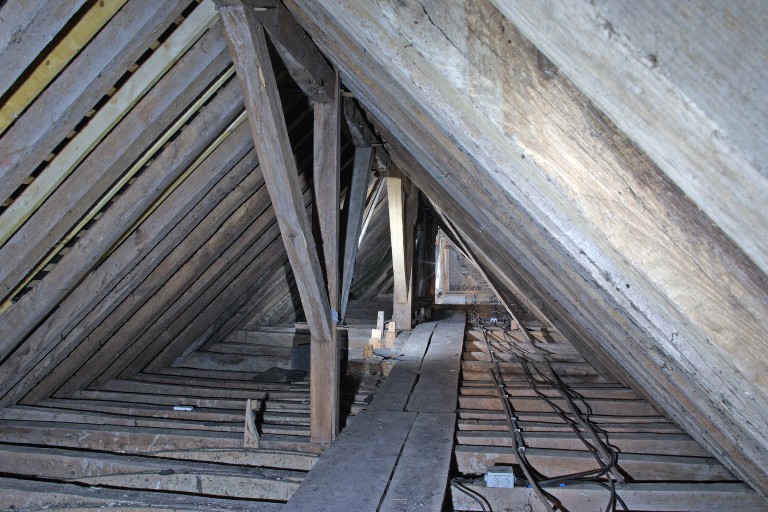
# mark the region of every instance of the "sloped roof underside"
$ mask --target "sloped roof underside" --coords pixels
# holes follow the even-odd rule
[[[343,84],[364,107],[394,160],[453,226],[502,296],[552,323],[596,366],[631,384],[762,494],[768,494],[768,352],[764,350],[768,319],[765,150],[768,71],[762,33],[768,14],[765,6],[711,6],[578,3],[423,1],[285,0],[285,4],[341,74]],[[2,5],[0,68],[15,71],[0,78],[0,199],[3,203],[0,219],[0,406],[64,394],[136,371],[170,364],[178,355],[249,323],[292,321],[294,283],[245,118],[242,95],[216,13],[210,2],[134,0],[101,3],[63,0],[52,11],[40,0]],[[307,100],[283,69],[276,70],[308,213],[312,214],[311,117]],[[361,253],[353,293],[364,298],[390,288],[386,207],[380,205]],[[342,183],[351,170],[350,139],[344,135]],[[658,27],[653,42],[647,38],[648,26]]]
[[[765,232],[768,185],[760,157],[767,124],[742,125],[756,116],[765,120],[766,68],[743,69],[744,63],[766,62],[759,34],[767,14],[762,6],[717,7],[733,24],[711,24],[709,6],[642,5],[602,7],[585,2],[570,6],[532,2],[376,2],[287,0],[286,5],[343,75],[347,86],[374,117],[393,157],[465,236],[477,259],[503,293],[517,294],[531,310],[543,313],[589,358],[642,390],[649,398],[755,487],[768,491],[766,436],[768,422],[765,337],[767,313]],[[656,48],[638,37],[644,25],[656,25]]]

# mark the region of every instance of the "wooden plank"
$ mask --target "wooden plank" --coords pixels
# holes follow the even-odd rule
[[[3,334],[2,345],[4,357],[34,328],[34,337],[25,344],[29,349],[15,354],[3,363],[3,369],[15,368],[10,373],[21,377],[49,351],[61,338],[61,333],[67,332],[91,311],[101,298],[165,237],[172,229],[213,186],[215,181],[199,183],[197,187],[183,179],[186,172],[196,170],[192,165],[199,154],[199,149],[192,141],[208,140],[223,131],[237,114],[240,107],[236,84],[232,83],[218,94],[171,145],[169,149],[161,154],[114,203],[35,288],[12,307],[13,314],[0,315],[0,330]],[[170,186],[178,183],[178,179],[185,181],[173,193],[187,197],[186,201],[168,203],[161,216],[157,216],[142,225],[142,230],[132,233],[122,244],[109,254],[110,265],[103,264],[93,269],[120,238],[158,197]],[[0,389],[4,395],[18,379],[6,379]],[[60,301],[69,296],[68,309],[61,308]],[[38,327],[36,326],[54,308],[58,309]],[[23,321],[17,321],[23,313]],[[55,331],[55,336],[46,335]]]
[[[450,319],[438,322],[433,332],[429,346],[420,368],[420,378],[407,403],[406,410],[422,412],[455,412],[458,405],[458,381],[460,373],[461,348],[463,344],[465,321],[464,311],[454,312]]]
[[[617,414],[641,416],[659,415],[658,411],[645,400],[589,399],[586,405],[578,399],[574,401],[577,408],[584,414]],[[510,401],[514,411],[521,413],[530,412],[545,412],[554,410],[551,404],[539,397],[512,397]],[[463,408],[472,409],[503,410],[504,406],[498,396],[487,397],[477,396],[460,396],[458,405]],[[569,409],[565,400],[561,398],[551,398],[549,401],[562,411],[566,413]]]
[[[672,456],[651,454],[620,453],[618,467],[633,479],[639,481],[734,481],[733,475],[715,459],[707,457]],[[549,477],[596,469],[598,466],[592,453],[584,451],[531,448],[526,448],[526,457],[535,468]],[[515,447],[495,447],[459,445],[454,450],[459,472],[466,474],[484,474],[491,465],[516,464]]]
[[[0,425],[0,440],[6,443],[40,445],[54,447],[118,453],[235,465],[256,466],[304,471],[309,471],[317,459],[316,455],[268,450],[244,450],[242,428],[236,433],[180,429],[169,427],[167,419],[165,427],[147,427],[73,423],[1,420]]]
[[[714,510],[725,512],[740,512],[746,510],[763,510],[768,508],[768,503],[746,485],[741,483],[631,483],[617,486],[618,494],[631,511],[708,512]],[[576,485],[548,488],[547,492],[559,499],[568,510],[593,510],[604,509],[609,499],[609,492],[605,489],[591,485]],[[530,512],[542,512],[546,510],[535,497],[531,488],[517,487],[512,489],[496,488],[487,488],[483,482],[471,482],[466,484],[471,490],[480,493],[488,502],[493,510],[502,510],[511,503],[530,504]],[[450,488],[454,510],[471,511],[483,510],[472,498],[454,488]]]
[[[217,19],[216,11],[211,0],[205,0],[183,23],[130,77],[110,99],[54,158],[13,203],[0,216],[0,247],[39,206],[74,170],[85,157],[137,103],[141,98],[182,56]]]
[[[677,426],[661,419],[655,422],[646,422],[600,423],[600,428],[606,432],[629,432],[642,433],[649,432],[678,434],[683,432]],[[501,419],[484,419],[463,417],[458,422],[458,430],[481,431],[501,431],[508,432],[509,424],[500,414]],[[520,428],[528,432],[572,432],[571,426],[557,421],[553,418],[551,422],[541,417],[538,421],[534,419],[518,421]]]
[[[130,420],[129,424],[148,426],[158,426],[157,419],[163,420],[166,427],[170,424],[184,426],[184,422],[195,422],[194,428],[200,430],[241,431],[246,399],[199,398],[180,396],[131,395],[100,392],[94,396],[89,396],[87,391],[80,399],[57,398],[41,400],[39,406],[43,411],[21,409],[31,417],[55,421],[76,420],[82,422],[92,421],[83,418],[109,416],[102,423],[122,425],[121,416]],[[272,425],[309,426],[309,410],[305,404],[275,400],[265,400],[261,406],[264,411],[264,421]],[[5,408],[2,417],[12,419],[23,419],[15,409]],[[192,411],[174,411],[174,405],[186,405],[194,407]],[[308,452],[315,453],[314,445],[309,445]],[[238,426],[233,430],[232,425]]]
[[[223,6],[218,9],[225,28],[225,34],[242,88],[252,134],[283,239],[298,287],[303,308],[313,336],[320,342],[330,342],[332,335],[330,309],[315,244],[302,201],[295,161],[292,154],[274,74],[271,64],[263,26],[256,22],[250,12],[242,6]]]
[[[285,506],[282,512],[302,512],[308,510],[319,512],[336,512],[340,510],[353,510],[361,512],[374,512],[378,510],[381,499],[384,494],[404,443],[416,417],[416,413],[400,411],[364,411],[355,417],[309,472],[302,485],[294,494]]]
[[[155,371],[163,366],[171,364],[188,345],[190,339],[195,339],[202,335],[231,305],[249,299],[244,293],[255,293],[250,284],[255,283],[258,277],[267,274],[274,275],[276,271],[273,266],[281,266],[285,264],[284,246],[279,238],[279,227],[273,223],[267,230],[260,233],[254,230],[249,230],[243,241],[247,243],[252,242],[251,246],[236,259],[236,264],[225,265],[218,260],[209,268],[218,272],[224,272],[223,277],[216,279],[213,285],[203,286],[203,291],[188,294],[188,300],[194,301],[191,307],[187,307],[183,314],[177,317],[162,336],[155,338],[144,356],[131,362],[121,373],[129,374],[146,368]],[[307,204],[311,198],[308,191],[303,199]],[[269,217],[269,222],[274,222],[274,217]],[[247,288],[239,285],[241,281]],[[180,309],[186,304],[179,304]],[[166,341],[172,336],[171,342]]]
[[[280,512],[283,504],[251,501],[245,505],[242,500],[170,493],[125,489],[114,489],[32,480],[0,478],[0,494],[3,498],[3,505],[9,509],[28,510],[63,509],[72,512],[86,512],[98,509],[113,508],[126,512],[151,512],[155,510],[165,510],[179,512]]]
[[[369,407],[370,411],[400,411],[404,410],[415,384],[420,366],[436,325],[436,322],[426,322],[419,325],[412,331],[398,359],[388,377],[379,389]]]
[[[13,9],[7,8],[3,11],[3,18],[0,23],[0,69],[5,70],[0,77],[0,97],[4,96],[8,90],[33,61],[39,56],[54,37],[85,2],[84,0],[64,0],[52,4],[39,1],[29,1],[15,5]],[[4,130],[2,121],[0,121],[0,133]],[[21,113],[16,108],[15,113]],[[5,126],[10,123],[5,120]]]
[[[495,262],[494,280],[516,282],[588,359],[601,361],[645,393],[679,424],[765,494],[768,490],[766,442],[750,434],[759,423],[765,431],[764,404],[745,395],[760,396],[759,371],[766,366],[765,355],[755,344],[739,343],[765,331],[765,315],[752,315],[750,311],[765,311],[765,293],[756,280],[755,265],[712,227],[711,221],[640,151],[596,109],[583,111],[583,96],[574,88],[550,87],[563,77],[514,29],[514,18],[500,17],[491,2],[473,3],[472,14],[458,20],[449,9],[430,7],[431,24],[419,3],[387,4],[393,9],[358,8],[351,2],[319,2],[287,0],[285,4],[349,79],[344,83],[385,126],[381,132],[392,152],[423,163],[413,175],[419,186],[477,242],[480,263]],[[527,91],[508,88],[505,63],[522,62],[526,83],[535,84],[541,112],[531,112]],[[446,51],[469,72],[479,72],[474,81],[461,74],[451,78],[437,71]],[[539,128],[510,146],[515,128],[504,121],[517,115]],[[470,105],[462,100],[479,82],[498,85],[481,102]],[[609,272],[610,276],[645,276],[629,287],[598,285]],[[628,237],[626,227],[643,224],[649,230]],[[467,21],[474,23],[478,39],[465,39]],[[673,341],[665,325],[685,326]],[[736,374],[711,370],[732,364],[741,369]],[[506,22],[506,31],[486,29],[497,21]],[[635,195],[629,198],[623,193],[628,177]],[[712,287],[710,275],[722,275],[725,282]],[[537,133],[550,133],[559,143],[537,138]],[[577,225],[592,234],[584,237],[572,230]],[[402,51],[406,43],[423,41],[410,51]],[[490,226],[498,230],[492,238],[482,231]],[[623,308],[630,295],[636,307]],[[573,187],[563,195],[563,179]],[[408,25],[406,33],[387,30]],[[706,262],[696,260],[701,253],[711,256]],[[599,199],[584,197],[599,190]],[[597,11],[585,3],[583,12]],[[501,163],[515,162],[513,171]],[[711,20],[702,9],[694,11]],[[667,75],[651,69],[660,79]],[[378,23],[385,16],[392,24]]]
[[[290,369],[291,364],[290,357],[257,355],[237,354],[217,353],[196,351],[191,353],[184,358],[173,363],[175,366],[193,368],[216,370],[232,370],[236,371],[257,373],[266,371],[274,367],[279,368]]]
[[[451,462],[453,439],[456,417],[454,413],[419,413],[409,433],[380,507],[379,512],[429,511],[438,512],[442,510]]]
[[[370,170],[373,152],[371,147],[359,147],[355,147],[351,184],[347,193],[346,206],[346,231],[344,241],[344,249],[341,294],[341,317],[344,318],[356,262],[363,219],[367,187],[370,177]]]
[[[340,353],[339,333],[336,326],[340,320],[340,266],[339,255],[340,241],[339,237],[341,120],[340,88],[339,75],[335,72],[335,81],[326,85],[330,99],[328,103],[315,102],[314,107],[313,181],[315,193],[315,206],[321,235],[322,251],[324,258],[325,280],[332,321],[331,338],[327,340],[316,337],[311,344],[310,382],[311,426],[311,439],[316,442],[331,443],[339,431]]]
[[[158,460],[128,456],[121,456],[104,453],[95,454],[70,450],[2,445],[0,449],[0,469],[6,473],[94,485],[103,485],[113,487],[183,492],[216,496],[285,501],[297,488],[304,474],[300,472],[261,468],[257,470],[239,469],[233,466],[187,461]]]
[[[186,264],[184,269],[175,275],[159,292],[167,301],[162,309],[145,304],[139,315],[134,315],[130,325],[119,330],[121,336],[120,343],[115,345],[123,347],[123,351],[118,357],[97,362],[90,375],[102,373],[94,382],[101,384],[123,372],[128,373],[141,371],[149,365],[154,372],[158,367],[169,365],[189,342],[189,338],[181,339],[179,333],[205,330],[214,319],[201,314],[219,296],[222,301],[219,306],[226,308],[237,295],[236,290],[227,292],[232,282],[247,268],[256,271],[255,265],[263,265],[260,271],[266,271],[280,255],[278,231],[270,212],[266,209],[254,219],[253,215],[265,206],[262,202],[263,190],[241,206],[226,227],[233,231],[222,231],[209,240],[211,249],[204,245],[197,251],[201,258],[191,258]],[[238,234],[238,238],[227,247],[230,232]],[[264,252],[263,259],[257,257]],[[103,364],[110,364],[106,370]]]
[[[214,25],[182,58],[141,100],[103,140],[78,167],[73,177],[60,185],[57,190],[0,249],[0,257],[5,263],[0,270],[0,287],[10,290],[15,288],[48,253],[52,247],[57,245],[127,170],[133,168],[139,154],[145,155],[148,147],[152,146],[175,133],[197,110],[194,106],[199,98],[211,97],[211,86],[231,62],[218,25]]]
[[[188,255],[193,254],[207,241],[216,236],[223,219],[229,217],[248,197],[251,187],[257,188],[261,181],[259,172],[251,172],[257,163],[255,151],[251,151],[226,174],[149,254],[143,259],[86,315],[77,328],[70,331],[42,362],[26,375],[14,389],[13,396],[18,396],[26,390],[30,391],[25,401],[33,402],[50,395],[77,371],[103,344],[111,344],[114,333],[150,300],[154,295],[186,262]],[[218,173],[226,169],[226,161],[216,160],[212,154],[211,162],[218,171],[202,166],[199,171],[209,182],[214,180]],[[239,154],[239,150],[226,143],[221,146],[222,151],[230,150],[229,158]],[[196,179],[194,175],[186,179],[192,185]],[[158,208],[154,215],[162,215],[162,208]],[[235,143],[237,137],[233,135],[229,138]],[[132,301],[123,300],[130,294]],[[250,136],[244,141],[250,145]],[[35,379],[42,379],[38,384]]]
[[[0,139],[0,197],[7,198],[21,183],[65,137],[127,69],[172,22],[186,8],[187,2],[158,3],[151,0],[138,0],[131,2],[114,15],[108,23],[79,54]]]
[[[612,432],[607,437],[609,443],[621,452],[708,457],[708,452],[686,434],[681,434],[650,432]],[[552,432],[529,432],[523,424],[523,437],[527,447],[569,450],[585,450],[585,445],[572,431]],[[487,446],[514,446],[514,442],[507,427],[507,431],[486,431],[461,430],[456,434],[457,442],[464,445]]]
[[[178,396],[201,397],[242,398],[261,399],[268,396],[272,399],[294,400],[299,402],[306,401],[308,397],[308,389],[298,390],[289,388],[285,390],[275,389],[262,391],[243,389],[237,389],[196,386],[191,384],[181,385],[163,384],[119,379],[115,379],[105,383],[99,387],[99,392],[110,391],[129,393],[151,393],[161,395],[174,395]]]
[[[7,33],[11,44],[3,50],[2,69],[8,70],[8,78],[3,80],[0,91],[6,98],[0,109],[0,135],[9,127],[53,80],[124,4],[126,0],[112,0],[101,3],[92,3],[82,15],[75,13],[83,3],[79,0],[74,2],[66,1],[57,3],[52,7],[48,3],[45,8],[34,13],[35,22],[31,26],[24,26],[27,20],[11,19]],[[63,37],[57,39],[60,29],[64,29]],[[65,23],[74,25],[67,29]],[[11,17],[15,18],[15,14],[8,13]],[[22,83],[17,79],[24,77]],[[31,4],[32,9],[38,6]],[[51,44],[56,39],[56,44]]]
[[[332,91],[335,73],[322,54],[280,1],[276,0],[261,0],[254,2],[239,0],[215,0],[221,10],[229,6],[248,9],[251,15],[261,24],[268,33],[287,69],[296,83],[313,102],[334,102]]]

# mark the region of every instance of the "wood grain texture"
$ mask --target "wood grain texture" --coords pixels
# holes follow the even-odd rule
[[[128,68],[186,7],[187,2],[154,2],[150,0],[137,0],[132,2],[113,17],[107,25],[29,108],[21,118],[0,138],[0,197],[7,198],[30,173],[41,163],[43,159],[86,114]]]
[[[332,331],[329,302],[313,236],[302,204],[295,161],[292,153],[265,37],[264,28],[254,20],[250,11],[240,6],[226,6],[219,9],[228,43],[242,88],[255,145],[261,161],[263,172],[284,242],[298,285],[303,307],[313,334],[319,342],[329,342],[332,337]]]
[[[765,442],[752,433],[768,429],[765,386],[761,383],[767,363],[755,333],[765,332],[766,283],[761,269],[684,194],[665,173],[561,74],[553,63],[518,32],[513,22],[487,2],[460,3],[378,2],[365,9],[343,0],[318,4],[301,0],[286,0],[286,5],[344,75],[347,87],[380,124],[389,148],[419,187],[478,246],[478,263],[495,271],[487,273],[503,292],[516,288],[534,300],[547,318],[587,356],[634,386],[757,489],[768,490]]]

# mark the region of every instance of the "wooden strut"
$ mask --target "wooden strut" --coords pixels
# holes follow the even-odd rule
[[[327,198],[332,196],[329,218],[323,221],[321,230],[328,239],[324,241],[326,260],[330,286],[326,287],[318,252],[303,202],[296,164],[293,155],[274,73],[270,60],[264,25],[258,20],[251,7],[244,3],[224,0],[217,5],[234,65],[241,84],[254,144],[260,159],[266,184],[310,330],[313,345],[321,344],[313,350],[317,364],[313,364],[311,379],[313,389],[311,423],[312,439],[320,443],[334,440],[338,426],[339,355],[335,322],[338,318],[338,286],[337,254],[338,208],[338,177],[334,178],[331,190],[319,192]],[[338,75],[324,82],[326,88],[333,89],[329,106],[315,108],[316,127],[335,136],[327,153],[322,153],[322,172],[338,173],[339,131],[339,96]],[[289,50],[295,42],[284,42],[283,46]]]

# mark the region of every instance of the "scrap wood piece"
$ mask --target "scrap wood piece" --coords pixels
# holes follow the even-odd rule
[[[244,437],[244,448],[259,448],[260,436],[256,423],[253,408],[253,404],[251,399],[247,399],[246,403]]]

